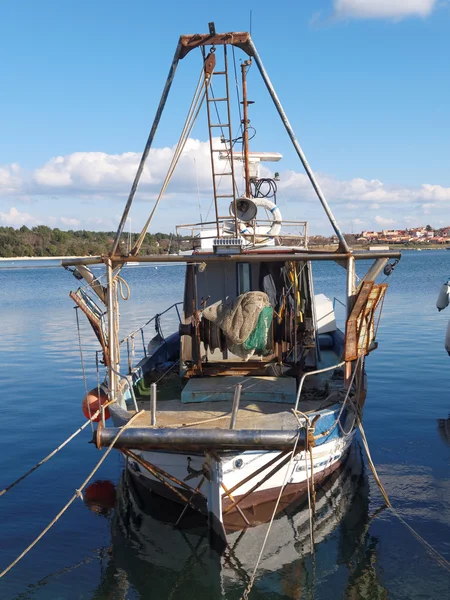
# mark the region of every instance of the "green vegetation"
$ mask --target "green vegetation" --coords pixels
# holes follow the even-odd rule
[[[63,231],[57,228],[52,229],[42,224],[31,229],[23,225],[19,230],[12,227],[0,227],[0,257],[6,258],[26,256],[31,257],[80,256],[105,254],[109,252],[116,232],[97,232],[81,230],[77,231]],[[141,249],[141,254],[149,254],[166,253],[170,246],[170,252],[176,252],[181,248],[185,248],[185,242],[179,237],[163,233],[151,234],[147,233]],[[121,245],[124,255],[128,249],[129,241],[129,234],[123,234],[123,239]],[[137,240],[138,234],[131,234],[131,246]]]

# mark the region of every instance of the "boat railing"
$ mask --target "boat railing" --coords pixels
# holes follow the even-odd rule
[[[334,365],[324,368],[311,371],[304,373],[300,381],[299,386],[297,391],[296,402],[294,409],[294,411],[297,411],[301,396],[303,386],[305,379],[309,376],[318,374],[339,368],[345,365],[345,361],[342,361]]]
[[[164,341],[165,337],[161,325],[161,317],[162,317],[171,311],[175,311],[179,323],[181,323],[181,315],[178,307],[184,303],[182,302],[178,302],[171,305],[162,312],[157,313],[142,325],[129,334],[120,341],[120,345],[127,341],[128,360],[130,369],[131,372],[131,361],[134,350],[134,344],[136,336],[140,334],[143,349],[144,357],[147,357],[147,347],[144,329],[150,325],[150,324],[155,323],[155,327],[156,331]]]
[[[333,310],[335,310],[336,304],[337,303],[338,303],[345,308],[347,308],[345,303],[343,303],[340,299],[335,296],[334,295],[333,302]]]
[[[305,221],[287,220],[283,220],[279,222],[269,219],[256,218],[246,222],[239,222],[242,227],[238,233],[242,237],[251,244],[255,245],[261,243],[261,239],[268,240],[278,240],[296,242],[294,243],[307,249],[308,239],[308,223]],[[212,240],[218,237],[217,232],[220,231],[219,237],[223,237],[236,236],[234,216],[221,216],[215,221],[177,225],[175,230],[179,236],[181,232],[188,230],[189,240],[200,242],[204,240]],[[279,223],[283,228],[283,232],[276,228],[276,233],[271,232],[273,225]]]
[[[111,370],[119,377],[121,381],[124,381],[127,385],[129,389],[131,397],[132,398],[135,410],[138,411],[138,407],[136,398],[133,387],[133,383],[131,374],[126,375],[118,371],[111,367]]]

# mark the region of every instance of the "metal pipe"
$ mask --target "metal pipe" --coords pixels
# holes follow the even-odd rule
[[[152,383],[151,386],[151,424],[152,426],[156,426],[156,411],[157,391],[157,387],[156,383]]]
[[[117,251],[121,235],[125,226],[132,203],[139,184],[140,179],[161,117],[164,109],[165,105],[175,74],[178,63],[180,59],[180,55],[182,48],[181,40],[179,41],[176,49],[166,82],[163,91],[145,147],[129,195],[115,238],[110,253],[112,257]]]
[[[346,301],[347,313],[347,318],[349,317],[353,307],[354,302],[355,286],[355,261],[354,257],[350,255],[347,261],[347,283],[346,281],[347,289],[347,297]]]
[[[346,261],[349,255],[344,253],[298,252],[297,253],[269,252],[265,251],[258,254],[252,253],[243,253],[232,255],[199,254],[174,256],[170,255],[151,255],[135,257],[114,257],[114,264],[120,264],[137,262],[160,263],[172,263],[231,262],[262,262],[285,261],[297,262],[308,261]],[[352,255],[355,260],[367,260],[381,258],[401,258],[401,252],[397,251],[381,251],[379,252],[354,252]],[[100,256],[95,257],[67,259],[61,261],[62,266],[75,266],[79,264],[100,264],[104,262],[104,258]]]
[[[349,255],[347,262],[347,270],[346,293],[346,301],[347,319],[349,318],[353,308],[354,303],[355,283],[355,261],[353,257]],[[352,364],[350,360],[345,363],[345,370],[344,377],[346,386],[348,388],[352,373]]]
[[[151,469],[170,481],[175,484],[189,492],[194,492],[195,490],[189,485],[185,482],[172,475],[163,469],[151,463],[129,450],[125,450],[124,454],[135,460],[142,466],[147,469],[151,468]]]
[[[298,430],[243,430],[217,429],[159,428],[153,429],[148,427],[134,428],[125,429],[113,447],[120,449],[132,449],[143,450],[158,449],[195,451],[202,452],[209,449],[222,450],[244,449],[249,450],[288,450],[293,448],[298,435]],[[110,445],[119,429],[111,427],[98,428],[96,435],[96,443],[98,448]],[[299,440],[298,449],[304,448],[304,440]]]
[[[235,388],[233,401],[231,418],[230,425],[230,429],[235,429],[237,415],[239,408],[240,399],[242,388],[242,384],[237,384]]]
[[[128,450],[124,450],[125,455],[131,458],[144,468],[150,472],[154,477],[167,487],[185,502],[189,504],[195,511],[197,509],[186,496],[178,489],[168,481],[164,477],[163,475],[156,470],[155,466],[148,463],[138,456]]]
[[[218,216],[219,212],[217,196],[217,187],[215,175],[214,163],[213,140],[213,135],[211,125],[211,114],[209,90],[210,88],[210,81],[212,74],[210,71],[209,76],[206,71],[206,60],[205,62],[205,88],[207,112],[208,129],[209,135],[210,156],[212,179],[213,191],[216,219],[215,223],[217,232],[217,237],[220,237],[220,228]],[[215,55],[210,53],[212,64],[214,69],[216,63],[215,59]]]
[[[239,231],[238,227],[237,208],[237,201],[236,196],[238,192],[236,182],[234,161],[231,155],[233,146],[232,122],[230,102],[229,83],[228,63],[227,50],[227,46],[224,44],[224,57],[225,77],[227,114],[229,134],[230,154],[230,168],[232,180],[233,198],[233,204],[234,220],[235,232]],[[219,217],[217,214],[217,221],[219,221]]]
[[[108,369],[109,391],[109,400],[111,401],[115,400],[116,384],[116,366],[119,371],[119,367],[116,362],[115,324],[114,303],[113,277],[112,274],[112,263],[110,258],[107,258],[105,262],[106,266],[107,286],[107,308],[108,330],[108,337],[109,365]]]
[[[332,370],[340,367],[344,365],[345,361],[344,361],[329,367],[308,372],[304,373],[301,379],[297,392],[296,403],[294,408],[294,412],[298,410],[298,406],[304,382],[307,376],[318,374]]]
[[[252,55],[257,65],[261,75],[272,99],[283,123],[298,155],[317,195],[342,246],[345,252],[350,252],[350,249],[345,239],[321,189],[318,183],[302,149],[295,135],[295,133],[286,115],[279,99],[274,89],[254,44],[250,37],[249,42]]]
[[[387,258],[378,258],[374,263],[369,269],[362,279],[361,281],[375,281],[377,277],[385,267],[389,259]]]
[[[251,65],[251,58],[241,64],[242,75],[243,117],[242,123],[243,125],[243,146],[244,162],[245,184],[245,195],[247,198],[251,198],[250,178],[249,159],[249,148],[248,125],[249,124],[248,115],[247,88],[247,81],[246,76],[247,70],[247,66]],[[236,214],[236,206],[235,208],[235,216]]]
[[[236,501],[223,482],[222,481],[221,486],[225,493],[231,501],[232,503],[236,505],[236,508],[242,518],[247,526],[250,526],[250,523],[246,517],[242,510],[236,503]]]

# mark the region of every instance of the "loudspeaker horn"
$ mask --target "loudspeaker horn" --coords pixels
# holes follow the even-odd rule
[[[236,215],[239,220],[246,222],[248,222],[252,220],[256,217],[258,209],[255,203],[251,200],[245,197],[236,199],[236,203],[237,213]],[[230,213],[234,216],[234,204],[233,201],[230,205]]]

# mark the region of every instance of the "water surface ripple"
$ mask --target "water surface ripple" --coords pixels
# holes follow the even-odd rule
[[[435,303],[439,287],[450,273],[450,251],[420,252],[406,252],[391,279],[378,334],[379,348],[367,361],[369,389],[363,420],[375,463],[396,509],[442,554],[450,561],[450,444],[437,419],[446,419],[450,412],[449,380],[450,358],[444,350],[444,337],[450,310],[438,314]],[[201,534],[183,533],[149,516],[142,516],[137,505],[125,510],[93,512],[78,500],[31,552],[0,582],[0,599],[175,599],[240,598],[265,533],[265,525],[248,532],[241,538],[233,538],[228,554],[219,561]],[[267,548],[251,599],[417,599],[450,597],[450,577],[389,511],[376,512],[382,505],[382,497],[367,470],[361,476],[350,471],[345,481],[337,481],[322,509],[315,567],[303,553],[307,545],[302,513],[280,522]],[[33,465],[84,422],[80,404],[84,393],[74,312],[68,293],[77,283],[64,269],[39,267],[30,269],[0,268],[1,361],[2,415],[0,490]],[[89,442],[91,435],[88,428],[70,446],[0,500],[1,537],[0,562],[1,569],[16,557],[59,511],[101,456]],[[122,330],[124,334],[173,302],[182,299],[183,266],[133,267],[122,272],[132,288],[132,299],[121,307]],[[335,264],[315,265],[316,291],[344,299],[344,271]],[[81,332],[89,387],[96,384],[94,361],[97,346],[88,325],[81,318]],[[124,463],[114,451],[96,477],[119,485]],[[175,323],[167,318],[163,325],[168,331]]]

